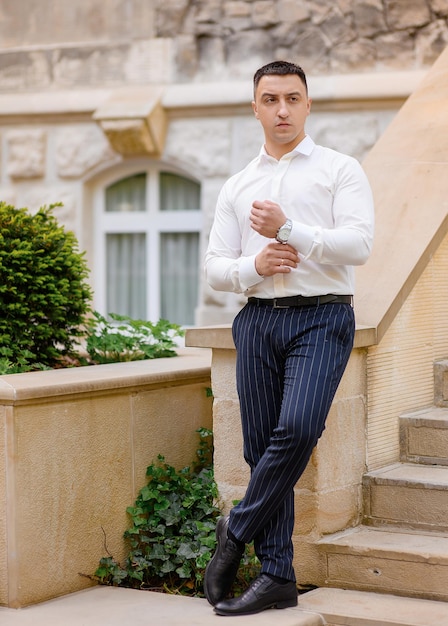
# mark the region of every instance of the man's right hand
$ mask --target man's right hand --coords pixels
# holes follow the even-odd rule
[[[280,273],[289,273],[291,269],[296,268],[300,260],[297,252],[295,248],[288,244],[274,243],[270,243],[255,257],[255,266],[257,273],[261,276],[271,276]]]

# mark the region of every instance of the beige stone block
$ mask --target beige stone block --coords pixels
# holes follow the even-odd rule
[[[224,12],[226,16],[231,17],[246,17],[250,15],[250,7],[247,2],[239,0],[230,0],[224,3]]]
[[[355,525],[359,522],[361,507],[361,488],[358,484],[344,488],[336,489],[329,492],[322,492],[318,494],[316,499],[317,505],[315,513],[315,522],[317,532],[321,535],[334,533]]]
[[[316,461],[316,448],[312,454],[310,459],[302,475],[296,485],[296,489],[303,489],[307,490],[314,491],[317,478],[318,467]]]
[[[118,153],[127,156],[143,155],[145,154],[154,155],[158,154],[158,150],[145,120],[139,119],[137,120],[105,120],[101,122],[101,126],[113,149]]]
[[[129,47],[124,66],[125,79],[126,83],[137,84],[165,84],[170,82],[173,70],[172,65],[173,52],[172,49],[173,39],[170,37],[158,37],[149,39],[145,38],[140,39],[134,38]],[[172,18],[177,10],[171,11]],[[149,33],[145,33],[146,38]]]
[[[426,25],[430,20],[430,16],[429,7],[424,3],[422,3],[418,0],[407,0],[407,2],[395,2],[392,0],[386,0],[385,4],[387,15],[387,21],[390,28],[398,30],[415,27]]]
[[[364,37],[371,37],[382,32],[386,32],[387,28],[384,17],[384,10],[381,0],[364,0],[363,2],[357,3],[353,6],[353,13],[356,29],[359,34]]]
[[[233,507],[239,501],[244,497],[246,490],[246,486],[236,486],[228,483],[222,482],[218,482],[218,488],[219,492],[218,505],[223,514],[227,514]]]
[[[63,42],[90,43],[108,35],[111,39],[120,40],[152,36],[154,32],[154,4],[150,3],[124,0],[116,0],[112,5],[101,0],[80,0],[76,3],[74,14],[67,10],[67,5],[55,3],[51,0],[40,0],[38,7],[39,11],[35,18],[32,12],[35,5],[26,3],[12,4],[5,8],[5,19],[0,22],[0,38],[10,48],[29,46],[35,47],[43,44],[49,46]],[[24,11],[29,11],[27,20],[27,15]]]
[[[133,424],[132,443],[135,460],[134,468],[135,494],[145,483],[146,468],[156,460],[159,454],[164,456],[166,463],[180,469],[193,464],[197,460],[196,453],[200,439],[196,429],[204,427],[212,430],[212,398],[207,395],[207,389],[205,383],[185,386],[171,387],[169,391],[165,388],[138,393],[131,398],[131,412],[133,416]]]
[[[366,365],[366,351],[363,349],[353,349],[348,363],[336,393],[335,400],[350,398],[354,396],[365,396],[367,387]]]
[[[299,535],[307,536],[312,532],[316,524],[316,512],[317,498],[315,493],[301,489],[295,489],[295,528],[294,532]]]
[[[14,511],[15,545],[9,545],[10,606],[21,606],[80,589],[92,583],[79,574],[93,574],[100,558],[105,555],[105,538],[110,552],[120,560],[123,556],[122,534],[126,524],[126,509],[132,497],[131,426],[129,420],[129,400],[125,395],[111,394],[94,403],[87,398],[76,401],[59,401],[15,408],[11,426],[15,431],[15,449],[10,451],[10,465],[8,471],[15,474],[14,493],[9,494],[8,507]]]
[[[309,7],[301,3],[300,4],[293,0],[277,0],[276,5],[278,15],[279,19],[285,22],[301,22],[307,20],[310,16],[310,11]]]
[[[47,51],[41,50],[19,50],[8,52],[2,44],[2,63],[0,69],[0,80],[2,92],[8,91],[16,96],[16,92],[34,90],[47,90],[51,83],[51,69]],[[10,31],[9,18],[4,21]],[[2,43],[5,41],[4,36],[0,35]],[[18,45],[22,47],[22,42]]]
[[[293,564],[295,571],[298,585],[321,585],[325,584],[326,570],[326,560],[324,556],[320,554],[312,537],[306,538],[293,534],[294,557]]]
[[[104,45],[97,43],[80,47],[70,47],[60,46],[51,50],[52,83],[59,89],[78,89],[89,85],[96,86],[103,84],[121,86],[124,78],[124,69],[129,48],[113,41]]]
[[[363,397],[359,396],[350,399],[335,401],[330,411],[325,430],[316,448],[316,462],[319,467],[317,485],[318,490],[327,490],[351,484],[360,484],[365,467],[366,458],[365,445],[365,405]]]
[[[373,518],[394,522],[399,521],[410,525],[419,524],[433,526],[442,530],[446,529],[446,521],[448,506],[448,490],[432,488],[416,488],[397,485],[371,485],[370,513]]]
[[[250,473],[248,466],[244,460],[243,453],[243,446],[241,432],[241,427],[239,417],[239,406],[236,400],[221,400],[215,398],[213,412],[213,425],[215,448],[215,474],[217,482],[227,482],[236,486],[247,485]]]
[[[419,427],[415,427],[409,426],[407,439],[408,447],[407,453],[411,455],[429,457],[446,457],[448,449],[448,430],[438,429],[423,426]]]
[[[448,584],[448,567],[444,564],[403,560],[399,559],[395,560],[373,556],[330,554],[328,560],[328,579],[331,585],[390,593],[397,593],[410,596],[415,596],[446,600],[448,596],[447,592]]]
[[[135,87],[121,90],[116,92],[94,112],[93,118],[100,126],[108,139],[112,147],[116,152],[125,156],[148,155],[158,156],[163,152],[167,128],[167,120],[165,111],[160,101],[162,93],[161,88],[154,87]]]
[[[269,0],[256,0],[252,5],[252,10],[251,14],[253,23],[256,27],[266,28],[275,24],[278,23],[278,15],[277,8],[274,3]]]
[[[236,362],[236,354],[235,350],[221,350],[213,349],[212,372],[212,391],[215,398],[230,398],[238,401],[238,396],[236,388],[236,376],[235,372]]]

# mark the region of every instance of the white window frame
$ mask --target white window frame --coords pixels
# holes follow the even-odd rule
[[[110,312],[107,310],[106,247],[106,235],[113,233],[145,233],[147,242],[146,267],[147,292],[146,297],[146,317],[155,323],[160,317],[160,251],[159,242],[161,233],[198,233],[201,239],[203,220],[201,207],[196,211],[160,211],[159,173],[165,172],[184,177],[200,184],[193,176],[163,163],[127,165],[103,177],[94,194],[93,238],[94,250],[93,255],[94,267],[93,278],[94,300],[94,309],[105,315]],[[122,179],[142,173],[146,174],[146,204],[145,211],[135,211],[127,213],[113,212],[106,212],[106,188]]]

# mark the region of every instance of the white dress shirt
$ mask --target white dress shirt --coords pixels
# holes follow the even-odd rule
[[[276,298],[294,295],[311,296],[330,294],[350,295],[354,293],[354,266],[365,263],[371,252],[374,224],[373,198],[367,178],[359,163],[354,158],[315,144],[307,135],[295,149],[278,160],[268,155],[263,147],[257,157],[225,183],[220,193],[205,259],[206,278],[213,289],[221,291],[231,291],[261,298]],[[251,228],[250,214],[254,200],[270,200],[279,204],[286,216],[292,220],[293,226],[288,242],[298,251],[300,263],[288,273],[265,277],[259,275],[255,268],[255,257],[268,243],[276,240],[264,237]]]

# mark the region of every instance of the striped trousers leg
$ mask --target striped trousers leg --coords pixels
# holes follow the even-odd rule
[[[233,324],[233,335],[237,351],[236,377],[240,406],[245,458],[250,467],[251,475],[245,496],[231,512],[229,528],[238,539],[245,542],[253,541],[263,572],[294,580],[292,538],[294,523],[294,487],[304,470],[315,446],[324,429],[328,412],[352,350],[355,326],[353,309],[349,304],[331,303],[313,307],[294,307],[282,309],[248,303],[237,315]]]

